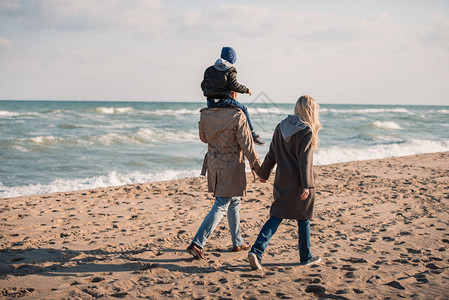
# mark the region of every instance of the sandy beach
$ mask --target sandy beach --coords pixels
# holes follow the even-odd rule
[[[231,241],[225,218],[218,225],[205,249],[208,261],[193,260],[185,250],[214,200],[206,191],[206,178],[188,178],[174,181],[140,184],[81,191],[0,199],[0,298],[48,299],[137,298],[157,299],[170,298],[210,299],[314,299],[318,298],[341,299],[449,299],[449,152],[384,159],[343,163],[315,167],[317,187],[316,214],[311,227],[312,252],[324,259],[317,267],[300,267],[297,246],[297,227],[294,221],[285,220],[271,242],[263,259],[263,271],[250,271],[246,252],[230,253]],[[272,177],[266,184],[253,182],[249,173],[248,195],[242,201],[241,214],[243,235],[246,242],[253,243],[262,225],[266,221],[272,199]]]

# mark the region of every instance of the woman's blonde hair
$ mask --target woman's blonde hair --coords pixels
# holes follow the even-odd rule
[[[301,121],[311,129],[312,133],[312,149],[315,150],[318,148],[319,140],[318,133],[322,126],[319,120],[319,104],[311,97],[307,95],[302,95],[297,101],[294,110],[294,114],[299,117]]]

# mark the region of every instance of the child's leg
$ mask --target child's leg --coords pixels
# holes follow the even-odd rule
[[[249,114],[246,107],[242,104],[233,98],[226,98],[228,99],[223,99],[217,103],[214,102],[213,99],[209,100],[208,98],[208,107],[231,108],[233,107],[241,109],[245,115],[247,119],[248,125],[249,125],[254,142],[258,145],[264,145],[265,143],[255,132],[249,116]]]
[[[228,105],[232,105],[232,107],[235,107],[241,109],[245,115],[253,137],[257,135],[256,134],[254,130],[254,128],[251,122],[247,108],[242,104],[238,101],[234,99],[230,98],[229,99],[225,99],[226,103],[228,103]]]
[[[215,107],[215,103],[214,103],[213,99],[206,98],[208,99],[206,99],[207,101],[207,106],[208,108],[212,108]]]
[[[208,108],[230,108],[235,106],[229,101],[227,100],[234,100],[230,98],[228,99],[221,99],[220,101],[216,102],[214,101],[217,99],[211,98],[207,98],[207,104]]]

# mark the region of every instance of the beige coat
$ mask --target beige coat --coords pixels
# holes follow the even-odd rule
[[[313,169],[312,131],[300,122],[297,117],[290,116],[276,127],[269,150],[258,173],[261,178],[268,179],[274,166],[277,164],[273,190],[274,201],[270,210],[270,215],[284,219],[292,219],[303,220],[312,219],[314,211],[315,191]],[[300,200],[300,196],[303,192],[305,188],[309,188],[310,194],[306,200]],[[282,128],[286,128],[283,133]]]
[[[208,151],[206,155],[202,175],[207,168],[208,191],[214,193],[214,197],[225,197],[246,196],[245,156],[248,160],[251,168],[257,172],[259,170],[261,163],[255,150],[253,140],[246,117],[241,110],[233,108],[210,108],[201,110],[199,125],[199,134],[201,141],[208,144]]]

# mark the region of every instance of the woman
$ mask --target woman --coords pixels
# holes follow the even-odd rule
[[[319,106],[312,97],[306,95],[299,98],[294,109],[294,115],[290,115],[278,124],[274,132],[270,148],[261,167],[257,173],[261,182],[266,182],[273,168],[277,164],[273,190],[274,201],[270,210],[270,217],[261,230],[248,255],[250,265],[253,270],[262,269],[261,262],[263,254],[269,242],[283,219],[296,219],[298,223],[300,264],[304,265],[317,264],[322,260],[319,256],[313,256],[310,250],[310,225],[309,221],[313,215],[315,190],[312,167],[313,163],[313,152],[317,147],[319,141],[318,133],[322,126],[319,120]]]

